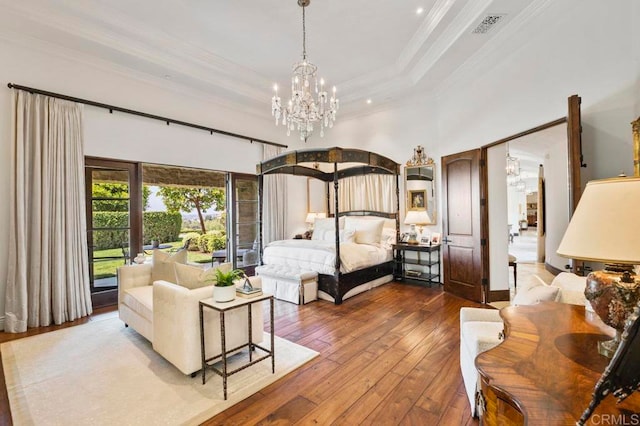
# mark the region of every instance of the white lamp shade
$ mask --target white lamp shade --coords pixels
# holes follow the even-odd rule
[[[305,222],[306,223],[314,223],[316,218],[326,218],[326,214],[325,213],[315,212],[309,212],[306,217]]]
[[[426,210],[422,210],[418,211],[415,210],[408,211],[403,224],[414,224],[421,225],[431,223],[431,219]]]
[[[557,251],[560,256],[569,258],[607,263],[640,264],[640,228],[638,224],[640,220],[640,176],[631,178],[619,178],[591,181],[587,185]]]

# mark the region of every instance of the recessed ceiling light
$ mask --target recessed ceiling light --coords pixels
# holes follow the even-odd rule
[[[163,76],[165,77],[163,78],[167,79],[171,79],[171,75],[167,74]]]
[[[366,102],[367,104],[371,104],[372,102],[372,100],[371,99],[367,99]]]
[[[419,6],[416,10],[416,14],[419,15],[420,15],[424,12],[424,8],[420,7]]]

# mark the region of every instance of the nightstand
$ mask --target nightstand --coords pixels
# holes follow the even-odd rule
[[[440,245],[415,245],[399,243],[393,245],[395,262],[394,275],[394,279],[401,281],[414,281],[429,284],[440,284]]]

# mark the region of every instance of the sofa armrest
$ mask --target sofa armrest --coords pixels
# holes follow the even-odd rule
[[[199,362],[193,365],[193,357],[197,354],[196,360],[200,358],[199,319],[198,301],[212,296],[212,286],[207,286],[192,290],[166,281],[154,281],[153,286],[153,349],[177,367],[186,375],[201,368]]]
[[[201,369],[201,350],[199,316],[199,301],[212,297],[213,286],[207,286],[195,289],[190,289],[164,281],[154,281],[153,286],[153,348],[161,355],[185,374],[190,374]],[[247,308],[243,307],[225,313],[228,348],[235,347],[247,341],[248,332],[247,317]],[[204,315],[205,331],[207,335],[207,358],[220,353],[220,340],[219,336],[220,324],[219,320],[220,314],[210,309],[204,309]],[[263,338],[263,320],[262,307],[259,303],[252,307],[253,343],[260,343]]]
[[[141,265],[128,265],[122,266],[117,269],[118,293],[118,305],[122,304],[123,293],[128,289],[147,285],[151,285],[152,264],[143,264]]]
[[[460,311],[460,322],[461,326],[466,322],[474,321],[493,322],[504,322],[500,316],[500,311],[496,309],[473,308],[463,307]]]

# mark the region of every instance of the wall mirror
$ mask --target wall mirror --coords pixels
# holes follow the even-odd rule
[[[436,209],[435,186],[435,164],[426,164],[428,165],[406,166],[405,169],[406,211],[426,211],[430,220],[422,224],[429,225],[436,223]]]

